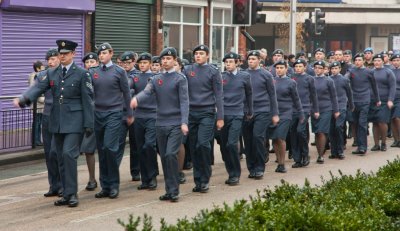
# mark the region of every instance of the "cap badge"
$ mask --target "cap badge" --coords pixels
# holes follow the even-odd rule
[[[106,46],[104,45],[103,44],[102,49],[106,49]]]
[[[233,58],[233,54],[230,54],[230,57]]]
[[[170,55],[171,55],[171,51],[168,51],[167,54]]]
[[[93,57],[93,55],[89,55],[89,58],[92,59]]]
[[[204,49],[204,46],[201,46],[200,49]]]
[[[65,45],[65,42],[62,42],[61,45],[63,47],[65,47],[66,43]]]

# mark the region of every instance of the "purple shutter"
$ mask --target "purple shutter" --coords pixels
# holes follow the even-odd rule
[[[36,60],[40,60],[45,63],[45,53],[50,48],[56,48],[56,39],[67,39],[75,41],[79,44],[76,51],[75,61],[80,67],[84,41],[84,15],[80,14],[71,15],[65,14],[34,13],[26,12],[19,12],[1,11],[1,32],[0,83],[0,95],[17,95],[23,92],[28,86],[28,74],[34,71],[32,65]],[[10,104],[2,102],[0,108],[3,109],[9,108]]]

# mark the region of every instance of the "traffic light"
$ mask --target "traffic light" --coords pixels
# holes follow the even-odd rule
[[[318,8],[316,8],[315,11],[315,35],[322,35],[320,34],[324,31],[325,25],[325,20],[322,18],[325,18],[325,12],[323,12]]]
[[[251,4],[252,0],[233,0],[232,3],[232,24],[237,25],[250,25],[251,21]]]
[[[251,19],[252,17],[251,24],[253,25],[257,23],[265,23],[266,19],[266,15],[264,14],[258,14],[258,12],[262,11],[263,4],[258,2],[257,0],[252,0],[251,13]]]

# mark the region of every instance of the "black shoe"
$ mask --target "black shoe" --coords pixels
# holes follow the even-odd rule
[[[392,145],[389,146],[391,147],[399,147],[399,141],[394,141]]]
[[[324,163],[324,158],[322,156],[318,156],[317,161],[317,163],[322,164]]]
[[[192,190],[192,192],[201,192],[201,186],[200,185],[196,185]]]
[[[304,157],[302,162],[302,166],[304,167],[309,165],[310,163],[310,155],[309,157],[308,155]]]
[[[357,142],[353,142],[352,147],[357,147],[358,146]]]
[[[153,179],[149,182],[148,187],[149,190],[155,190],[157,187],[157,180],[155,176],[154,178],[151,178]]]
[[[292,166],[292,168],[299,168],[303,167],[303,164],[300,162],[295,162]]]
[[[267,156],[265,160],[265,164],[269,162],[269,156]]]
[[[316,146],[316,142],[311,142],[311,146]]]
[[[145,190],[149,189],[149,185],[147,184],[142,183],[142,184],[137,187],[138,190]]]
[[[79,201],[76,195],[71,195],[71,196],[68,202],[68,206],[71,207],[77,207],[79,203]]]
[[[179,196],[177,195],[171,195],[170,197],[170,201],[173,202],[178,202],[179,198]]]
[[[39,142],[40,143],[36,143],[36,146],[43,146],[43,143]]]
[[[159,200],[164,201],[171,200],[171,198],[170,194],[165,194],[161,196],[160,195]]]
[[[178,174],[178,178],[179,184],[185,184],[186,182],[186,178],[184,172],[179,172]]]
[[[284,165],[279,164],[276,169],[275,172],[280,173],[286,173],[287,171]]]
[[[387,147],[385,143],[382,143],[380,149],[382,151],[387,151]]]
[[[69,204],[69,200],[65,198],[61,198],[61,199],[54,202],[54,205],[57,206],[64,206]]]
[[[109,197],[110,193],[107,191],[101,190],[101,191],[95,194],[95,198],[102,198]]]
[[[132,181],[140,181],[141,179],[139,172],[138,174],[134,174],[132,177]]]
[[[336,155],[331,154],[331,156],[330,154],[328,158],[331,159],[335,159],[339,157]]]
[[[378,145],[374,145],[371,149],[371,151],[380,151],[380,146]]]
[[[345,159],[345,155],[342,153],[341,153],[338,155],[338,159],[342,160]]]
[[[264,172],[256,172],[255,175],[254,179],[259,180],[263,178]]]
[[[112,189],[109,194],[109,198],[112,199],[114,199],[118,197],[119,193],[118,189]]]
[[[202,183],[200,188],[200,192],[203,193],[205,193],[209,191],[209,184],[207,183]]]
[[[48,191],[48,192],[44,194],[44,197],[52,197],[57,196],[60,194],[56,191]]]
[[[60,190],[58,192],[58,197],[63,197],[63,192],[64,191]]]
[[[188,163],[187,161],[183,167],[183,170],[189,170],[193,168],[192,162],[189,161]]]
[[[87,184],[86,188],[84,188],[88,191],[94,191],[97,187],[97,182],[96,181],[92,182],[89,181]]]
[[[255,173],[254,172],[250,172],[250,175],[249,173],[248,178],[255,178]]]
[[[365,155],[366,153],[366,151],[364,150],[360,150],[356,149],[358,150],[352,152],[352,154],[356,154]]]
[[[239,178],[237,177],[233,177],[229,178],[229,179],[225,181],[225,185],[226,184],[230,186],[234,186],[239,184]]]
[[[288,155],[288,159],[293,159],[293,157],[292,153],[289,153]]]
[[[269,149],[269,153],[275,153],[275,151],[273,147],[270,151]]]

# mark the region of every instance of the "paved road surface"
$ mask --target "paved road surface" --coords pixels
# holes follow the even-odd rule
[[[295,169],[290,168],[293,160],[287,160],[288,174],[275,173],[276,163],[274,163],[275,155],[271,154],[271,160],[267,165],[267,169],[264,179],[258,181],[246,178],[248,174],[244,160],[242,160],[242,176],[240,185],[232,187],[223,184],[227,177],[220,153],[216,152],[216,162],[213,168],[213,174],[210,191],[206,194],[192,193],[193,181],[191,171],[186,171],[188,182],[181,186],[181,197],[179,203],[161,202],[157,198],[164,193],[164,188],[162,175],[158,177],[160,187],[155,191],[138,191],[136,188],[140,183],[130,181],[129,166],[129,157],[125,156],[121,166],[121,179],[120,196],[116,199],[94,199],[95,192],[84,191],[88,176],[83,155],[80,158],[79,175],[79,192],[80,204],[78,208],[56,207],[52,204],[57,198],[46,198],[42,195],[48,190],[47,175],[43,161],[37,161],[9,166],[3,166],[0,170],[0,230],[123,230],[117,222],[118,217],[127,221],[129,214],[140,215],[146,213],[152,216],[157,228],[161,217],[165,218],[167,222],[172,223],[185,216],[193,217],[202,209],[211,208],[215,205],[222,205],[224,201],[230,204],[238,199],[247,198],[263,188],[278,185],[282,179],[295,184],[303,184],[306,177],[313,184],[321,184],[321,176],[328,179],[330,170],[336,175],[339,169],[345,174],[353,174],[359,169],[366,172],[375,171],[389,160],[395,159],[400,152],[400,148],[389,148],[387,152],[370,152],[365,156],[357,156],[349,154],[353,148],[347,147],[346,160],[330,160],[326,158],[326,162],[322,165],[316,164],[316,154],[315,147],[310,147],[312,158],[312,162],[307,168]],[[390,139],[387,144],[392,144]]]

